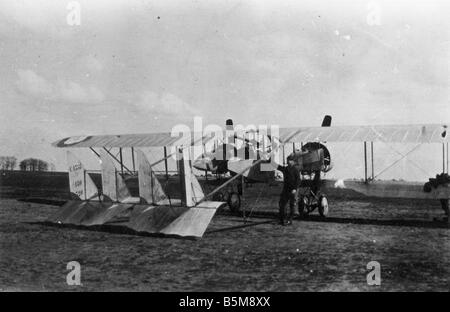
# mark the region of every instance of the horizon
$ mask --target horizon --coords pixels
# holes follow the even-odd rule
[[[333,125],[417,124],[444,123],[450,120],[449,55],[449,4],[445,1],[366,1],[348,0],[337,3],[329,1],[228,1],[224,2],[119,0],[111,1],[27,1],[4,1],[0,3],[0,62],[2,66],[0,92],[0,156],[15,156],[20,160],[33,157],[55,164],[58,171],[66,168],[64,152],[50,146],[55,140],[75,135],[169,132],[177,124],[191,125],[195,116],[203,117],[204,123],[225,126],[225,120],[230,117],[237,124],[276,124],[281,127],[296,126],[319,126],[325,113],[333,116]],[[418,150],[412,161],[427,168],[423,171],[409,161],[400,161],[386,180],[393,177],[417,180],[433,177],[441,167],[440,146],[431,145]],[[359,177],[361,147],[349,144],[344,146],[332,145],[335,157],[340,163],[333,175]],[[412,147],[395,145],[395,149],[379,147],[376,161],[381,168]],[[87,158],[88,167],[97,167],[90,154],[79,151],[79,158]],[[79,3],[78,13],[72,3]],[[73,19],[75,11],[81,19]]]

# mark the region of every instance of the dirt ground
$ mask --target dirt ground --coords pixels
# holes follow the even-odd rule
[[[330,196],[330,215],[324,220],[315,213],[306,220],[296,220],[292,226],[283,227],[276,224],[277,190],[263,190],[265,198],[260,197],[261,191],[244,203],[247,210],[257,206],[247,224],[238,215],[216,214],[202,240],[138,236],[108,231],[54,227],[40,223],[58,210],[58,206],[7,199],[0,199],[0,289],[4,291],[24,290],[39,291],[313,291],[450,291],[450,230],[447,224],[431,221],[443,215],[438,203],[427,201],[375,199],[343,196]],[[374,260],[381,264],[381,286],[369,286],[366,281],[367,263]],[[66,285],[67,263],[75,260],[81,264],[81,286]]]

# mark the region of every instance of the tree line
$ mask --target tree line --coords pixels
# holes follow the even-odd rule
[[[18,165],[19,169],[23,171],[55,171],[55,166],[51,163],[49,163],[43,160],[35,158],[29,158],[21,160]],[[17,158],[13,156],[0,156],[0,170],[15,170],[17,163]]]

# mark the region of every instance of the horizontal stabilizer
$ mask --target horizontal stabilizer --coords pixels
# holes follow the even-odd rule
[[[174,235],[185,236],[202,237],[213,217],[219,207],[226,204],[222,202],[208,201],[204,201],[196,206],[191,208],[185,212],[179,217],[160,232],[167,235]]]
[[[86,171],[81,161],[77,159],[75,155],[69,151],[67,151],[67,159],[69,175],[70,191],[73,198],[76,199],[85,200],[92,199],[98,195],[98,190],[96,186],[89,175]]]
[[[111,221],[117,217],[122,215],[134,205],[130,204],[126,204],[107,202],[92,202],[75,200],[68,202],[58,210],[57,214],[51,217],[48,221],[60,224],[82,225],[84,226],[101,225]]]
[[[159,206],[144,204],[132,204],[105,202],[92,202],[75,200],[71,200],[58,210],[56,214],[48,219],[47,221],[58,224],[65,224],[81,226],[95,226],[107,224],[112,226],[116,225],[123,226],[138,232],[143,232],[153,234],[173,235],[187,237],[202,237],[218,208],[225,203],[221,202],[204,201],[195,207],[190,208],[183,206]]]
[[[142,232],[189,237],[202,237],[218,208],[225,203],[221,202],[204,201],[198,205],[190,208],[181,206],[158,206],[138,205],[134,208],[130,218],[129,227],[138,232]]]

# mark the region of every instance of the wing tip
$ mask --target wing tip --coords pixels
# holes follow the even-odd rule
[[[90,139],[93,136],[74,136],[70,137],[67,137],[52,143],[52,146],[59,147],[59,148],[70,147],[78,144]]]
[[[59,148],[64,147],[62,143],[66,141],[68,138],[69,137],[62,139],[52,142],[51,144],[53,147],[57,147]]]

